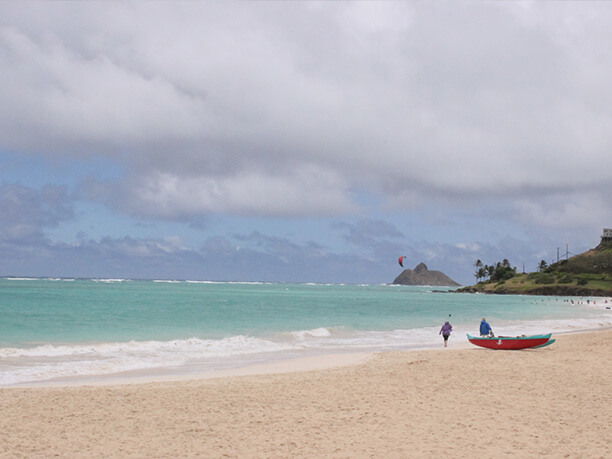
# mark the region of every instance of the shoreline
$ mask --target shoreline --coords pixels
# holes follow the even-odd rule
[[[606,457],[612,447],[612,426],[605,406],[612,406],[612,365],[608,365],[612,349],[612,329],[557,334],[557,342],[547,348],[518,351],[495,351],[475,347],[381,352],[352,365],[311,370],[122,385],[15,388],[0,388],[0,428],[3,433],[0,456],[127,457],[431,457],[451,453],[455,457],[466,457],[484,449],[495,455],[519,457]]]
[[[71,378],[65,378],[36,382],[19,383],[8,386],[0,386],[0,389],[16,389],[94,387],[118,386],[193,381],[246,376],[277,374],[323,370],[361,364],[371,358],[377,352],[364,352],[360,353],[338,353],[301,357],[283,358],[262,363],[256,363],[237,367],[199,372],[182,372],[174,374],[158,374],[158,369],[147,370],[106,375],[83,376]]]
[[[27,389],[45,388],[98,387],[147,384],[191,381],[248,376],[305,372],[338,368],[362,364],[378,355],[393,352],[426,352],[440,350],[452,352],[477,348],[466,340],[457,342],[451,338],[446,349],[442,345],[419,347],[410,349],[356,352],[340,352],[326,353],[297,357],[282,357],[267,361],[227,368],[191,372],[185,371],[168,372],[168,368],[140,370],[102,375],[91,375],[55,378],[49,380],[0,385],[0,389],[22,388]],[[612,330],[612,326],[605,327],[557,332],[553,336],[587,333],[594,333]]]

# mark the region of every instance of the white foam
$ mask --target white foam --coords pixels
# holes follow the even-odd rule
[[[329,328],[320,327],[322,328],[318,328],[309,330],[302,330],[289,333],[299,341],[303,341],[310,337],[330,337],[333,331]]]
[[[288,343],[279,342],[244,336],[235,336],[218,340],[205,340],[197,338],[167,341],[134,341],[122,343],[100,343],[73,345],[52,345],[48,344],[25,349],[15,348],[0,348],[0,385],[13,384],[23,382],[39,381],[62,377],[110,374],[141,369],[149,369],[190,365],[214,367],[222,366],[224,361],[242,358],[249,355],[275,353],[295,349]]]
[[[132,282],[132,280],[128,279],[123,279],[119,278],[115,279],[107,279],[101,278],[103,279],[90,279],[94,282],[99,283],[107,283],[112,284],[110,283],[115,283]]]
[[[1,278],[5,280],[18,281],[32,281],[41,280],[37,278],[19,277],[4,277],[6,278]]]
[[[339,326],[335,327],[324,327],[280,333],[266,337],[258,337],[239,335],[218,339],[204,339],[196,337],[164,341],[141,341],[44,345],[21,348],[9,347],[0,349],[0,385],[40,382],[58,378],[71,378],[98,375],[109,375],[129,371],[165,369],[170,373],[204,372],[253,364],[290,357],[345,352],[363,352],[440,347],[442,339],[439,335],[439,326],[381,331],[373,330],[356,330]],[[612,312],[606,309],[593,312],[588,318],[553,319],[530,321],[489,319],[496,335],[510,335],[569,332],[573,331],[612,327]],[[451,345],[466,342],[465,333],[475,334],[478,330],[478,323],[468,325],[456,323],[450,339]]]

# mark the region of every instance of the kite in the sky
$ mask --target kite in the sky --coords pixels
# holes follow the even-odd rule
[[[405,256],[401,256],[400,258],[399,256],[398,264],[399,262],[400,266],[404,267],[403,262],[404,258],[406,258]]]

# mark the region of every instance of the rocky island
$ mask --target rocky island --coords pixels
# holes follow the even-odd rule
[[[421,262],[416,266],[414,270],[406,269],[393,281],[393,284],[406,285],[418,285],[441,286],[458,286],[460,285],[443,273],[439,271],[430,271],[425,264]]]

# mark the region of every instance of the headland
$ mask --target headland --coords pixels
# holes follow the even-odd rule
[[[511,294],[565,296],[597,297],[612,297],[612,241],[602,237],[601,243],[596,247],[584,253],[547,265],[543,260],[538,271],[529,273],[517,273],[516,267],[512,270],[506,260],[502,263],[486,268],[478,267],[476,275],[486,278],[475,285],[461,288],[456,291],[468,293]]]

